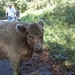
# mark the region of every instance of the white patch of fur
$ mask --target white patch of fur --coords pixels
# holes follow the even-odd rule
[[[44,26],[44,22],[41,18],[38,22],[39,24],[43,24],[40,26]]]
[[[38,19],[39,28],[42,29],[43,29],[44,23],[44,21],[40,19],[39,21]]]
[[[18,32],[19,32],[18,26],[22,26],[22,24],[17,24],[15,28],[17,33]]]

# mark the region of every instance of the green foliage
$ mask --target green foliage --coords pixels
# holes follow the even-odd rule
[[[39,18],[35,15],[31,14],[27,14],[27,15],[22,17],[20,20],[23,22],[30,22],[28,21],[33,22],[34,21],[35,23],[38,19]]]
[[[22,13],[26,11],[27,9],[27,4],[26,0],[16,0],[15,3],[14,2],[16,9],[17,7],[19,11],[20,10]]]
[[[0,10],[3,10],[4,9],[5,1],[4,0],[0,0]]]
[[[1,10],[0,11],[0,15],[1,19],[3,17],[5,17],[5,11]]]
[[[74,6],[67,6],[65,10],[66,14],[66,20],[65,21],[69,23],[67,24],[70,24],[75,23],[75,4],[72,5]]]
[[[48,6],[54,5],[55,3],[59,3],[61,1],[59,0],[0,0],[0,9],[4,10],[4,8],[5,10],[8,5],[8,3],[12,3],[15,7],[16,8],[22,12],[22,13],[29,9],[34,9],[35,10],[36,9],[37,10],[45,8]]]

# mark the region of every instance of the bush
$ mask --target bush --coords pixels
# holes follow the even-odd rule
[[[32,21],[36,22],[38,19],[39,18],[35,15],[31,14],[27,14],[27,15],[22,17],[21,19],[20,17],[20,21],[25,22],[34,22]]]
[[[24,12],[27,10],[27,2],[25,1],[19,0],[17,0],[13,3],[15,3],[15,7],[19,8],[17,9],[19,10],[23,13]]]
[[[5,17],[5,11],[1,10],[0,11],[0,18]]]
[[[70,25],[74,23],[75,23],[75,4],[72,5],[74,6],[66,6],[65,11],[66,18],[65,21],[66,22]]]

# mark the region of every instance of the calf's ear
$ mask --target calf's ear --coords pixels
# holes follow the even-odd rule
[[[39,20],[38,23],[42,26],[44,26],[44,21],[43,20]]]
[[[17,26],[18,31],[22,32],[23,33],[27,32],[26,31],[26,29],[23,25],[19,24]]]

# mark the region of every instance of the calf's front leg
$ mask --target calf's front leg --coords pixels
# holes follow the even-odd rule
[[[19,60],[18,62],[12,61],[11,64],[12,68],[14,72],[14,75],[21,75],[20,66]]]

